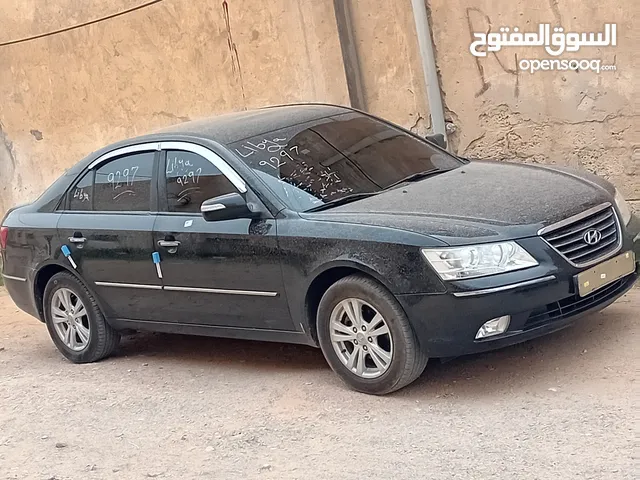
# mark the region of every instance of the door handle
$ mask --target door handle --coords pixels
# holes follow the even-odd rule
[[[176,248],[180,246],[180,242],[178,241],[177,241],[160,240],[157,242],[160,247],[169,248]]]
[[[76,244],[81,244],[86,242],[86,238],[84,237],[70,236],[72,237],[68,237],[69,242]]]

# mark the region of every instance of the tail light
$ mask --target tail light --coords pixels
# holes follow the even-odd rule
[[[7,240],[9,231],[9,228],[5,226],[1,226],[0,229],[0,249],[5,249],[7,244]]]

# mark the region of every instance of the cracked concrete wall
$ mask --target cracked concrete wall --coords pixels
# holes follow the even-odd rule
[[[184,120],[269,104],[299,101],[349,103],[333,9],[333,0],[236,0],[205,2],[166,0],[161,3],[101,23],[17,45],[0,47],[0,215],[11,204],[32,199],[66,168],[91,151],[110,142]],[[640,3],[630,0],[546,0],[533,4],[518,0],[428,0],[447,117],[457,129],[450,139],[454,148],[463,155],[535,163],[556,163],[591,170],[612,180],[640,211],[640,144],[637,91],[634,80],[640,59],[634,19],[640,18]],[[410,0],[349,0],[367,109],[422,134],[429,130],[430,122]],[[515,58],[548,58],[544,51],[511,47],[478,60],[469,53],[472,32],[516,25],[525,28],[548,22],[579,31],[600,31],[605,21],[618,23],[618,47],[581,50],[577,58],[599,58],[618,67],[616,72],[517,72]],[[53,30],[139,5],[143,0],[0,0],[1,41]]]
[[[430,116],[418,46],[411,0],[345,0],[351,3],[351,13],[357,51],[362,77],[366,110],[402,125],[419,134],[427,134],[431,128]]]
[[[170,0],[109,20],[67,32],[15,45],[0,47],[0,160],[0,217],[12,204],[32,200],[64,170],[92,151],[111,142],[181,121],[229,111],[280,103],[314,100],[345,104],[348,98],[332,2],[309,0],[238,0],[207,2]],[[1,0],[0,17],[3,26],[0,42],[37,34],[98,18],[143,3],[139,0],[53,0],[44,3],[39,0]]]
[[[447,109],[458,130],[453,140],[461,154],[471,157],[484,157],[533,163],[559,164],[589,170],[607,178],[620,188],[636,211],[640,211],[640,123],[637,78],[640,53],[637,34],[640,3],[632,0],[613,1],[557,0],[543,0],[533,4],[520,0],[430,0],[434,27],[434,39]],[[617,23],[618,43],[616,47],[584,48],[573,54],[564,53],[561,58],[602,59],[602,64],[616,64],[616,72],[539,71],[533,74],[517,70],[517,59],[535,59],[552,58],[542,49],[527,47],[505,47],[500,51],[477,59],[468,52],[473,32],[497,32],[501,26],[519,26],[522,31],[536,30],[539,23],[564,26],[565,31],[601,32],[605,23]]]

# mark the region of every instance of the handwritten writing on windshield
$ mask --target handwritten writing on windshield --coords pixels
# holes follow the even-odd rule
[[[261,153],[266,152],[274,155],[265,160],[258,161],[260,166],[267,166],[276,170],[285,165],[287,157],[290,161],[295,161],[287,149],[286,138],[276,138],[270,139],[264,139],[256,143],[252,142],[246,142],[241,145],[239,149],[235,149],[237,154],[244,158],[249,157],[257,153]],[[291,152],[299,150],[297,146],[290,147]]]
[[[264,138],[259,141],[247,142],[242,143],[235,151],[240,157],[247,159],[258,154],[257,164],[265,170],[284,181],[313,195],[322,199],[338,194],[347,194],[353,192],[353,188],[342,186],[342,180],[338,173],[327,166],[309,165],[305,160],[311,152],[305,148],[301,148],[298,144],[287,142],[287,137],[276,137],[272,138]]]
[[[576,52],[582,47],[617,46],[617,24],[604,24],[604,32],[591,33],[565,32],[563,27],[555,27],[551,33],[551,24],[539,24],[538,32],[521,32],[516,26],[512,30],[508,27],[500,27],[500,32],[488,33],[472,33],[475,39],[469,47],[471,54],[477,57],[486,57],[487,52],[497,52],[504,47],[517,46],[544,46],[547,53],[553,56],[561,55],[564,51],[571,52]],[[478,47],[487,46],[486,50],[478,50]]]

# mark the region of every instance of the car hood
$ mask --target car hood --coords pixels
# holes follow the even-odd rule
[[[603,203],[612,201],[614,190],[611,184],[597,176],[560,167],[534,166],[503,162],[473,161],[468,164],[447,172],[396,188],[375,196],[320,212],[304,213],[302,217],[325,221],[375,225],[400,229],[431,236],[451,245],[465,244],[471,241],[489,242],[536,235],[539,229]]]

